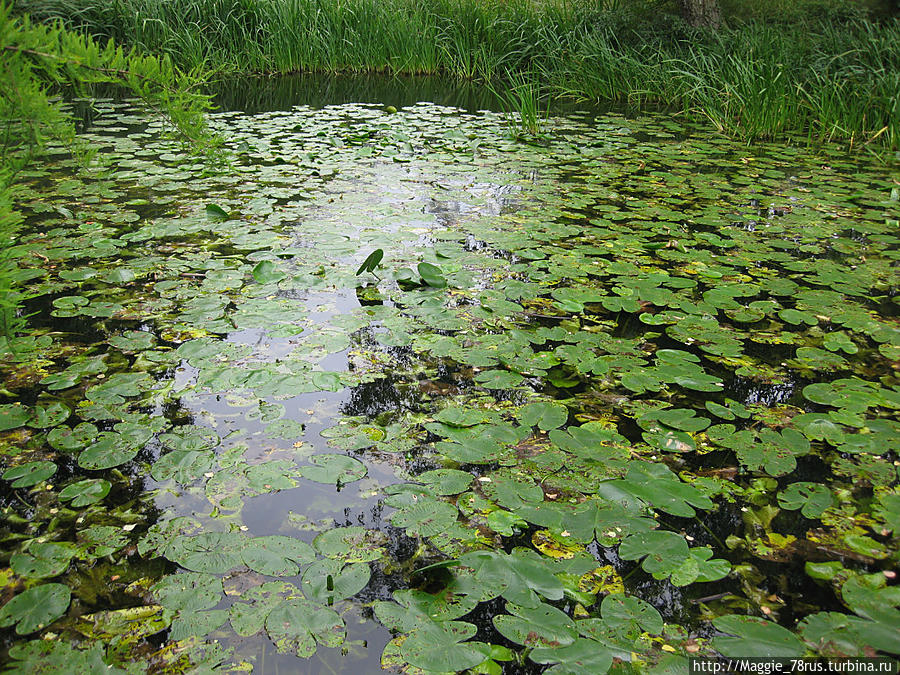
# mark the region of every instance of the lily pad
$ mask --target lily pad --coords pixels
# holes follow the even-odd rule
[[[2,475],[3,480],[12,481],[11,487],[15,488],[29,487],[40,483],[49,478],[56,473],[58,467],[55,463],[43,460],[31,462],[9,468]]]
[[[16,633],[20,635],[27,635],[43,628],[52,623],[63,615],[68,608],[71,598],[71,592],[67,585],[55,583],[47,583],[28,589],[9,600],[0,610],[0,627],[8,627],[15,624]]]

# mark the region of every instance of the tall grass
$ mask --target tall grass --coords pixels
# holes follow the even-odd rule
[[[777,137],[787,132],[896,150],[900,139],[900,19],[871,21],[845,3],[836,3],[826,21],[795,10],[763,21],[750,17],[717,32],[692,30],[674,17],[635,16],[637,2],[570,0],[363,0],[18,0],[17,9],[39,17],[58,17],[99,37],[109,37],[152,53],[168,53],[184,67],[202,67],[228,72],[282,73],[291,71],[433,73],[486,82],[502,82],[507,73],[539,73],[542,89],[558,96],[645,106],[668,106],[692,118],[707,119],[723,132],[746,139]],[[774,7],[792,5],[782,0],[765,0]]]

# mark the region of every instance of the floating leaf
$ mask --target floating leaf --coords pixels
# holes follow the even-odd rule
[[[111,482],[101,479],[85,479],[68,485],[60,492],[59,497],[61,501],[70,501],[73,507],[78,508],[95,503],[106,497],[111,488]]]
[[[802,642],[790,631],[769,620],[749,616],[727,615],[714,619],[713,624],[719,631],[732,634],[738,637],[717,637],[712,640],[713,647],[725,656],[731,658],[741,658],[751,654],[760,657],[796,658],[803,655],[805,650]]]
[[[360,562],[347,565],[338,560],[327,559],[317,561],[308,567],[303,575],[301,586],[306,597],[319,603],[330,604],[350,597],[356,594],[366,587],[370,579],[371,571],[368,564]]]
[[[468,623],[455,621],[448,621],[440,623],[425,622],[408,636],[401,645],[401,654],[407,663],[430,672],[458,672],[476,666],[489,658],[491,650],[490,646],[481,642],[467,642],[468,638],[474,636],[476,629],[474,625]]]
[[[362,479],[367,473],[366,466],[356,459],[345,455],[333,454],[318,454],[309,459],[316,466],[305,466],[301,468],[301,475],[305,478],[319,483],[343,485]]]
[[[12,481],[12,488],[30,487],[37,484],[49,478],[57,472],[57,464],[47,461],[34,461],[9,468],[2,475],[3,480]]]
[[[55,583],[47,583],[28,589],[9,600],[0,610],[0,627],[7,627],[16,624],[16,633],[20,635],[27,635],[43,628],[62,616],[68,608],[72,594],[66,585]]]
[[[384,549],[375,544],[376,533],[361,527],[339,527],[324,532],[316,537],[313,542],[313,546],[323,555],[329,558],[341,560],[348,562],[370,562],[380,559],[384,554]]]
[[[72,544],[53,542],[42,542],[32,540],[23,551],[13,553],[10,560],[10,566],[17,575],[32,578],[45,578],[57,576],[65,572],[76,552]]]
[[[502,635],[513,642],[531,647],[552,647],[565,646],[573,643],[577,635],[574,622],[570,617],[555,607],[542,603],[535,607],[523,607],[507,603],[506,608],[512,615],[497,615],[493,617],[493,624]]]
[[[315,552],[312,546],[300,540],[285,536],[277,535],[273,536],[257,537],[248,540],[240,552],[242,561],[251,569],[262,574],[270,576],[295,576],[299,571],[299,566],[315,559]]]
[[[28,421],[31,416],[30,410],[18,404],[4,404],[0,406],[0,431],[4,431],[22,426]]]
[[[208,218],[213,221],[217,222],[229,220],[230,216],[229,213],[219,206],[215,204],[206,204],[205,210]]]
[[[532,427],[536,425],[543,431],[548,431],[563,426],[566,422],[568,418],[568,409],[564,406],[560,404],[551,402],[535,402],[525,406],[516,414],[522,424],[527,427]]]
[[[252,276],[257,283],[264,284],[276,283],[284,279],[287,275],[282,271],[278,269],[274,262],[267,260],[263,260],[256,264],[252,271]]]
[[[778,494],[778,502],[781,507],[790,510],[801,509],[801,513],[808,518],[818,518],[829,508],[833,505],[834,499],[831,490],[826,486],[821,484],[808,482],[797,482],[790,485]]]
[[[345,636],[345,626],[338,614],[331,610],[299,598],[289,598],[271,610],[265,621],[266,631],[281,653],[293,653],[302,658],[306,658],[314,654],[318,643],[325,647],[338,647],[343,643]]]

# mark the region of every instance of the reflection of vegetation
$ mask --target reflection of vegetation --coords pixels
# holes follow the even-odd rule
[[[586,4],[441,0],[431,2],[352,0],[346,2],[307,0],[260,2],[245,0],[97,0],[87,5],[66,0],[19,0],[17,7],[44,17],[59,17],[98,36],[113,38],[151,53],[167,53],[189,68],[214,64],[217,69],[262,73],[302,71],[346,72],[443,73],[460,78],[495,82],[507,73],[541,72],[542,85],[549,91],[578,98],[653,106],[665,104],[695,118],[708,119],[726,133],[748,139],[771,137],[788,132],[808,132],[812,138],[852,140],[854,145],[875,141],[875,146],[896,148],[900,140],[897,92],[900,88],[900,24],[895,20],[876,22],[865,17],[864,4],[821,0],[797,4],[772,0],[722,4],[725,25],[718,30],[691,28],[678,17],[678,3],[651,2]]]

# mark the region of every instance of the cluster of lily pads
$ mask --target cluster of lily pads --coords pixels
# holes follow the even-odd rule
[[[212,120],[228,138],[232,162],[219,168],[188,158],[130,105],[103,101],[85,135],[117,173],[79,172],[62,154],[22,175],[20,202],[29,224],[14,252],[29,291],[32,334],[1,338],[5,401],[0,406],[5,560],[0,617],[13,670],[87,671],[246,671],[272,658],[318,658],[355,673],[373,649],[383,667],[409,673],[687,671],[687,656],[900,655],[898,604],[900,338],[897,316],[898,190],[878,165],[784,145],[749,148],[691,133],[662,115],[630,120],[615,116],[553,118],[546,147],[524,146],[504,137],[503,117],[421,104],[389,115],[376,106],[348,105],[257,114],[220,113]]]

